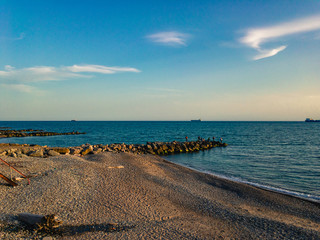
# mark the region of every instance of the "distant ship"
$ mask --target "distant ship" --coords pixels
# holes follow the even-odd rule
[[[71,122],[76,122],[76,120],[71,120]]]
[[[315,120],[311,118],[306,118],[305,122],[320,122],[320,120]]]
[[[201,122],[201,119],[196,119],[198,120],[191,120],[191,122]]]

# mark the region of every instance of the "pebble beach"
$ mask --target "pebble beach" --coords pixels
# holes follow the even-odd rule
[[[0,239],[179,239],[320,239],[320,203],[313,202],[265,190],[198,172],[167,161],[159,156],[148,154],[102,152],[83,156],[67,155],[50,156],[46,158],[25,156],[15,158],[5,155],[0,157],[30,177],[30,186],[25,178],[14,188],[7,185],[5,181],[0,180]],[[21,213],[28,213],[45,215],[54,214],[63,222],[59,228],[50,233],[31,230],[16,216]],[[11,175],[7,167],[1,166],[1,174]]]

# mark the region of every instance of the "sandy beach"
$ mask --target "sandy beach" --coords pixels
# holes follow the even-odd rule
[[[158,156],[146,155],[138,155],[130,153],[104,153],[81,156],[62,155],[45,158],[28,157],[14,158],[6,156],[0,157],[31,177],[30,186],[25,179],[16,188],[10,187],[1,179],[0,184],[0,239],[69,239],[320,239],[320,204],[234,182],[191,170],[169,162]],[[30,231],[18,220],[17,215],[24,212],[47,215],[55,214],[63,223],[57,232],[51,235]],[[9,168],[1,164],[1,173],[10,175]]]

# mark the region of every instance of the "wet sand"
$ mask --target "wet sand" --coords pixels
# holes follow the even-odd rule
[[[191,170],[169,162],[158,156],[146,155],[137,155],[129,153],[102,153],[83,157],[63,155],[46,158],[25,157],[21,158],[1,157],[15,166],[24,173],[32,176],[30,186],[25,179],[16,188],[8,187],[2,179],[0,183],[0,239],[41,238],[45,235],[25,230],[24,225],[17,220],[17,214],[24,212],[39,214],[56,214],[63,223],[58,233],[50,236],[54,239],[240,239],[320,239],[320,204],[234,182]],[[4,173],[9,170],[1,164],[0,172]]]

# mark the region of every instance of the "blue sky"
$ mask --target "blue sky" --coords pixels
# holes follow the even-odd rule
[[[0,2],[0,120],[187,120],[201,118],[205,120],[303,120],[307,117],[320,118],[320,1],[193,1],[189,0],[179,1],[95,1],[30,1],[6,0]]]

